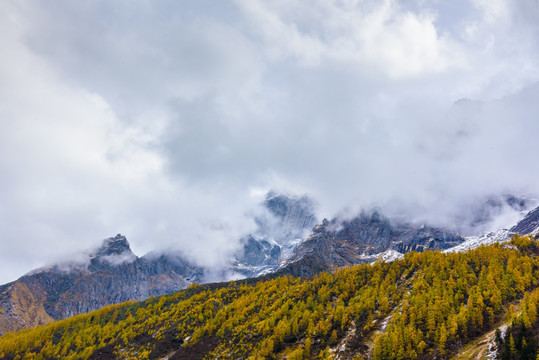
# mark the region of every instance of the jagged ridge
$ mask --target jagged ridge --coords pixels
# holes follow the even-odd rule
[[[0,334],[7,332],[37,325],[98,309],[106,305],[120,303],[129,300],[144,300],[151,296],[157,296],[184,289],[192,282],[202,277],[202,269],[197,268],[178,256],[170,257],[151,254],[141,258],[133,254],[125,237],[119,234],[114,237],[106,239],[96,251],[92,252],[85,263],[60,264],[34,271],[13,282],[0,287],[0,307],[5,311],[0,316]]]
[[[512,354],[517,351],[536,357],[537,345],[532,334],[526,337],[526,344],[517,337],[517,331],[538,329],[539,293],[537,289],[539,244],[536,239],[529,237],[514,237],[510,246],[491,245],[462,253],[423,252],[410,254],[393,263],[377,262],[372,265],[362,265],[305,279],[283,276],[279,278],[194,286],[177,294],[111,307],[32,331],[0,337],[0,357],[7,360],[39,354],[45,358],[65,357],[104,360],[128,357],[158,359],[243,359],[260,358],[305,360],[314,359],[447,359],[458,353],[469,343],[492,331],[509,316],[514,328],[506,331],[516,337],[514,343],[506,336],[506,346]],[[512,303],[520,307],[519,314],[514,313]]]
[[[375,261],[382,253],[391,250],[403,253],[411,251],[420,251],[438,249],[447,249],[463,242],[465,238],[458,234],[445,230],[424,225],[415,225],[407,223],[400,223],[392,224],[389,219],[375,211],[370,214],[364,212],[359,216],[348,221],[340,221],[336,219],[331,221],[325,220],[313,229],[313,234],[298,246],[291,258],[283,264],[279,270],[279,274],[289,274],[297,276],[304,276],[313,275],[321,271],[330,271],[340,267]]]

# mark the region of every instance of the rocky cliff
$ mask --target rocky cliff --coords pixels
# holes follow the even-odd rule
[[[307,197],[295,197],[269,193],[263,203],[266,213],[256,219],[259,229],[241,240],[241,245],[224,274],[232,270],[244,277],[254,277],[271,273],[310,276],[319,272],[398,255],[405,252],[452,248],[466,239],[454,232],[431,226],[400,221],[392,221],[377,211],[365,212],[351,219],[345,220],[334,219],[315,226],[314,205]],[[181,290],[193,282],[204,282],[204,269],[189,262],[179,252],[163,254],[151,253],[139,258],[132,252],[126,238],[120,235],[104,240],[100,247],[88,253],[83,261],[59,264],[36,270],[11,283],[0,286],[0,334],[9,331],[29,327],[97,309],[103,306],[130,300],[142,299]],[[525,233],[535,232],[539,227],[539,208],[531,211],[506,234],[514,232]]]
[[[289,258],[297,246],[309,233],[316,222],[313,201],[306,196],[297,197],[269,192],[266,196],[263,205],[266,211],[264,214],[255,218],[258,228],[255,232],[241,239],[240,243],[241,247],[236,253],[233,261],[232,270],[246,277],[254,277],[273,272],[278,268],[281,262]]]
[[[127,240],[122,234],[104,240],[101,246],[87,254],[82,261],[61,263],[38,269],[13,282],[0,287],[0,333],[30,327],[94,310],[107,305],[165,294],[183,289],[193,282],[204,282],[204,269],[187,261],[178,252],[168,253],[150,253],[142,257],[137,257],[131,250]],[[286,254],[290,255],[295,247],[316,222],[312,201],[306,197],[295,197],[269,193],[263,203],[266,213],[256,218],[258,228],[256,232],[242,239],[240,248],[231,262],[231,269],[245,277],[251,277],[275,271]],[[223,274],[228,273],[230,269],[223,269]]]
[[[4,309],[0,316],[0,333],[26,328],[94,310],[107,305],[132,300],[140,300],[184,289],[193,281],[199,281],[203,270],[194,266],[177,255],[171,256],[150,254],[140,258],[133,254],[125,237],[120,235],[104,240],[100,247],[88,255],[87,261],[75,263],[64,263],[36,270],[13,282],[0,287],[0,308]]]
[[[317,221],[314,210],[314,205],[312,201],[309,197],[305,196],[298,197],[280,194],[270,191],[267,195],[263,205],[277,220],[277,224],[274,224],[270,230],[267,222],[263,225],[259,219],[260,232],[263,234],[271,234],[276,242],[286,246],[291,240],[304,238],[306,229],[310,231]]]
[[[519,222],[514,226],[509,230],[514,233],[525,234],[537,233],[539,230],[539,206],[526,214],[526,216]]]
[[[364,212],[357,217],[346,221],[332,220],[331,222],[325,219],[320,225],[315,226],[311,235],[297,247],[291,257],[283,263],[278,271],[279,274],[290,274],[296,276],[309,276],[321,271],[330,271],[339,267],[348,266],[364,262],[372,262],[388,251],[403,253],[411,251],[419,251],[450,248],[463,242],[465,238],[458,234],[442,229],[428,226],[405,223],[393,223],[388,219],[375,211],[371,213]]]

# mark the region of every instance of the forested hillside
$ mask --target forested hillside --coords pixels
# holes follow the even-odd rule
[[[515,236],[509,244],[485,246],[464,253],[414,252],[406,254],[403,259],[389,263],[383,262],[342,269],[332,274],[323,273],[309,279],[285,276],[267,280],[235,282],[200,286],[194,285],[184,291],[141,302],[132,302],[107,307],[91,313],[77,316],[45,326],[4,335],[0,339],[0,357],[4,359],[182,359],[364,359],[419,359],[450,358],[470,341],[508,320],[512,327],[504,334],[499,334],[499,347],[504,353],[504,359],[536,358],[537,344],[530,335],[537,323],[539,292],[534,290],[539,281],[539,244],[534,238]]]

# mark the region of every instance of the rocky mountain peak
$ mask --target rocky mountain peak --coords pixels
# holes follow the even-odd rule
[[[42,324],[98,309],[106,305],[114,304],[136,299],[143,300],[151,296],[157,296],[181,290],[187,287],[194,281],[200,282],[203,275],[203,269],[191,264],[178,253],[164,255],[150,254],[140,258],[133,253],[125,236],[119,234],[103,241],[101,246],[93,251],[80,253],[80,258],[90,256],[89,262],[83,261],[82,264],[62,263],[49,266],[30,273],[9,284],[0,285],[0,308],[5,312],[0,314],[0,335],[6,332]]]
[[[297,246],[291,256],[281,265],[277,273],[298,276],[310,276],[322,271],[330,271],[337,268],[367,262],[375,261],[379,258],[388,259],[410,251],[419,251],[450,248],[464,242],[465,238],[458,234],[444,229],[421,224],[392,221],[377,210],[364,211],[354,218],[343,220],[335,218],[330,221],[324,219],[321,224],[315,226],[311,235]]]
[[[326,229],[329,225],[329,223],[328,219],[324,218],[322,222],[322,224],[318,224],[313,227],[312,232],[315,233],[320,233],[325,232],[328,230]]]
[[[298,196],[278,193],[270,190],[266,195],[264,202],[261,204],[266,211],[261,214],[254,219],[257,225],[257,230],[251,234],[244,236],[240,241],[241,246],[235,254],[232,267],[235,272],[247,277],[253,277],[275,271],[282,260],[288,259],[297,246],[307,235],[317,221],[314,211],[315,206],[312,200],[306,195]]]
[[[264,201],[264,206],[275,216],[283,220],[290,220],[290,218],[299,218],[307,223],[316,221],[314,214],[314,205],[312,200],[308,197],[304,195],[302,196],[294,196],[282,194],[278,194],[273,191],[268,192]]]
[[[514,226],[509,230],[514,233],[525,234],[529,234],[536,233],[539,229],[539,207],[536,208],[528,212],[524,218]]]
[[[99,257],[124,254],[125,253],[132,253],[130,246],[125,236],[121,235],[122,234],[117,234],[116,236],[105,239],[102,244],[97,250],[95,256]]]

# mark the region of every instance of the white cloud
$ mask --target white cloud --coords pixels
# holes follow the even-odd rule
[[[461,0],[455,3],[416,1],[289,1],[183,2],[90,2],[6,2],[0,5],[0,39],[3,60],[0,64],[0,194],[3,200],[0,209],[2,282],[42,264],[120,232],[126,234],[138,256],[157,248],[180,247],[200,262],[219,265],[233,249],[240,235],[254,227],[248,213],[256,207],[261,189],[277,188],[290,192],[308,193],[317,198],[322,216],[331,216],[343,208],[390,203],[415,213],[442,219],[471,194],[511,190],[536,191],[532,163],[537,150],[533,141],[525,141],[535,130],[537,86],[521,91],[539,81],[539,17],[536,2],[526,0],[486,2]],[[463,97],[474,101],[452,105]],[[527,176],[513,176],[525,170],[532,172]]]
[[[289,57],[297,58],[307,66],[316,66],[328,60],[356,67],[367,67],[393,78],[407,77],[440,72],[449,68],[462,66],[464,61],[462,52],[458,45],[450,38],[438,33],[434,23],[435,17],[430,10],[417,13],[404,10],[396,1],[387,0],[368,4],[361,2],[333,2],[321,1],[311,2],[308,9],[294,1],[280,2],[243,1],[238,3],[251,19],[255,33],[259,32],[264,40],[270,56],[278,60]]]

